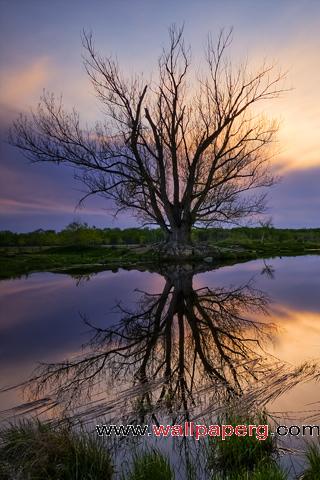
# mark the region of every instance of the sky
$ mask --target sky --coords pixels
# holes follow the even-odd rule
[[[100,227],[125,227],[139,225],[131,214],[123,214],[115,220],[113,205],[100,199],[89,199],[81,210],[76,207],[83,193],[83,186],[74,180],[72,169],[52,165],[30,164],[21,153],[7,143],[8,128],[19,112],[25,112],[36,105],[44,89],[62,95],[66,108],[76,107],[84,121],[89,123],[101,118],[101,110],[85,72],[82,61],[81,33],[83,29],[92,31],[99,51],[106,55],[115,55],[126,73],[143,72],[147,76],[156,69],[158,57],[168,38],[168,27],[174,23],[184,26],[185,38],[192,48],[192,58],[196,65],[201,65],[206,37],[210,31],[215,36],[220,29],[233,27],[233,43],[230,55],[235,64],[248,57],[249,65],[255,66],[267,59],[287,73],[286,85],[290,90],[279,99],[264,105],[264,114],[280,121],[276,156],[273,160],[273,168],[282,180],[269,191],[269,213],[276,227],[320,227],[320,83],[320,0],[93,0],[89,1],[75,0],[0,0],[1,17],[0,22],[0,230],[29,231],[41,228],[59,230],[75,219]]]

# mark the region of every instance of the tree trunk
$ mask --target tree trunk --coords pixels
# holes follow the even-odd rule
[[[190,246],[191,244],[191,225],[188,225],[184,224],[180,226],[175,226],[171,228],[171,232],[168,234],[167,243],[171,243],[176,245],[185,246]]]
[[[191,238],[191,224],[183,224],[180,226],[171,226],[171,231],[167,235],[166,241],[162,249],[162,253],[170,257],[186,257],[194,255],[194,249],[192,245]]]

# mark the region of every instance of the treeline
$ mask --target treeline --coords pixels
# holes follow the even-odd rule
[[[163,232],[159,229],[139,228],[129,228],[125,229],[113,228],[107,228],[103,229],[94,227],[90,227],[85,223],[73,222],[64,229],[59,232],[52,230],[44,230],[40,229],[27,233],[16,233],[9,231],[0,231],[0,246],[63,246],[70,245],[87,246],[110,245],[142,245],[155,243],[164,240]],[[273,227],[265,227],[241,227],[229,229],[218,228],[202,229],[195,229],[191,232],[193,242],[249,244],[253,242],[266,243],[270,242],[275,243],[309,243],[320,244],[320,228],[314,229],[277,229]]]
[[[67,227],[60,231],[39,229],[28,233],[16,233],[9,231],[0,231],[0,246],[63,246],[70,245],[87,246],[110,245],[140,245],[158,242],[163,239],[163,235],[160,229],[136,228],[121,229],[117,228],[107,228],[103,229],[94,227],[89,227],[86,223],[72,222]]]
[[[162,241],[164,238],[163,232],[159,229],[139,228],[128,228],[124,229],[116,228],[102,228],[90,227],[85,223],[73,222],[59,232],[52,230],[37,230],[27,233],[16,233],[5,230],[0,232],[0,246],[36,246],[91,245],[145,245]],[[192,232],[192,240],[196,242],[219,243],[237,243],[244,244],[254,242],[269,243],[302,242],[320,244],[320,228],[306,229],[281,229],[270,227],[239,227],[230,229],[217,228],[201,229],[194,229]]]

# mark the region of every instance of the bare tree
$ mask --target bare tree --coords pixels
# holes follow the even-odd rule
[[[20,148],[33,161],[63,163],[76,167],[77,176],[87,187],[87,196],[97,194],[114,201],[118,211],[130,209],[146,224],[156,224],[166,233],[168,251],[180,251],[189,244],[192,226],[206,226],[238,222],[242,219],[263,212],[265,208],[265,195],[261,193],[261,187],[270,187],[275,182],[269,168],[270,152],[269,147],[277,130],[277,124],[258,115],[255,105],[280,96],[283,74],[275,72],[275,67],[264,64],[256,73],[250,73],[246,64],[234,68],[227,57],[227,50],[231,42],[231,33],[221,32],[215,45],[209,37],[203,72],[194,76],[192,71],[190,49],[185,47],[182,28],[172,27],[169,31],[169,46],[159,58],[157,81],[145,81],[142,75],[126,79],[121,73],[117,62],[111,58],[104,58],[96,52],[91,34],[83,33],[86,70],[106,114],[106,120],[91,129],[81,127],[79,115],[75,110],[68,114],[63,108],[62,101],[51,94],[44,94],[35,112],[29,117],[22,114],[14,124],[10,135],[11,143]]]
[[[272,324],[251,319],[256,315],[267,314],[268,298],[250,283],[232,288],[194,288],[193,279],[195,272],[202,271],[204,267],[194,269],[173,266],[163,271],[165,282],[161,292],[154,294],[143,292],[133,310],[129,310],[120,302],[117,309],[121,316],[119,322],[106,328],[95,327],[83,318],[92,329],[93,336],[80,356],[57,363],[41,365],[35,378],[29,382],[36,398],[42,395],[55,399],[58,404],[75,409],[89,403],[89,416],[92,404],[96,410],[98,404],[94,395],[102,391],[107,392],[99,408],[105,409],[118,407],[121,399],[119,411],[132,417],[131,422],[139,415],[141,423],[146,421],[145,415],[151,415],[155,421],[160,412],[177,417],[183,415],[189,416],[191,410],[220,404],[240,397],[248,387],[273,371],[273,365],[264,349],[265,344],[271,337],[275,328]]]
[[[260,219],[259,222],[258,222],[261,228],[262,233],[261,238],[261,243],[264,243],[265,238],[271,229],[275,227],[273,227],[273,222],[272,217],[268,217],[267,219]]]

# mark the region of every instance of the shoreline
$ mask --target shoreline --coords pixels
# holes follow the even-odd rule
[[[216,268],[220,266],[242,262],[260,258],[264,259],[285,256],[315,255],[320,254],[320,248],[315,248],[314,244],[308,248],[308,245],[295,245],[290,247],[272,243],[259,245],[254,248],[244,248],[240,245],[235,245],[231,247],[208,245],[203,256],[196,255],[184,258],[163,258],[154,250],[148,246],[101,246],[97,247],[85,246],[49,247],[0,247],[0,280],[16,278],[38,272],[68,273],[72,274],[91,273],[106,270],[116,270],[120,268],[129,269],[148,269],[153,270],[165,265],[180,264],[190,264],[197,265],[202,264]]]

